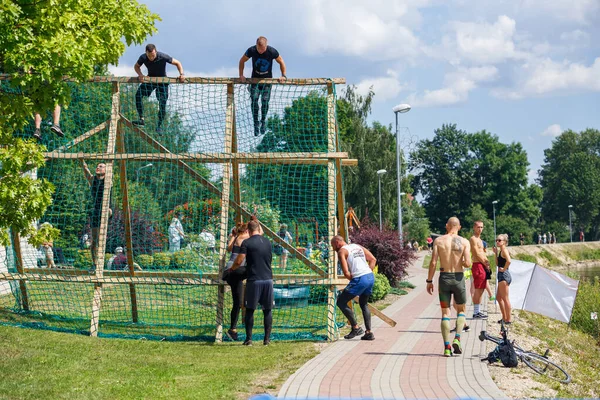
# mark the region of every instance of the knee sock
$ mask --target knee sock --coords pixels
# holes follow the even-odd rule
[[[458,314],[456,322],[456,333],[455,338],[459,340],[460,340],[460,336],[465,324],[465,316],[462,312]]]
[[[451,327],[450,329],[450,318],[443,317],[441,321],[441,330],[445,348],[450,349],[450,342],[449,340]]]
[[[474,314],[476,314],[480,313],[480,304],[474,304]]]

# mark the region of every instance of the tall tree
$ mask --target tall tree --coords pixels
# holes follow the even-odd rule
[[[0,68],[2,72],[10,74],[10,81],[2,83],[0,90],[0,159],[2,166],[0,172],[0,242],[8,244],[7,228],[12,228],[23,235],[35,234],[30,222],[41,217],[51,200],[52,185],[45,181],[31,178],[26,173],[42,166],[44,162],[40,147],[31,141],[25,141],[14,134],[32,119],[35,111],[52,110],[56,104],[69,104],[69,90],[63,76],[68,76],[78,82],[88,80],[94,75],[96,66],[117,63],[127,44],[140,43],[155,30],[154,24],[159,17],[134,0],[113,1],[109,0],[50,0],[34,2],[17,2],[9,0],[0,0]]]
[[[573,205],[573,231],[583,229],[590,232],[595,240],[598,236],[600,221],[600,131],[596,129],[587,129],[578,133],[571,130],[565,131],[553,141],[551,148],[545,150],[545,159],[539,174],[539,181],[543,191],[542,212],[545,221],[560,221],[568,225],[568,206]]]

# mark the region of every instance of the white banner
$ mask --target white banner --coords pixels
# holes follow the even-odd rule
[[[512,278],[509,293],[512,308],[526,310],[568,323],[570,320],[577,292],[579,282],[555,271],[551,271],[533,263],[517,260],[513,260],[510,265],[509,270]]]

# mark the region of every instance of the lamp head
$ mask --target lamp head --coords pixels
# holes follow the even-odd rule
[[[405,113],[411,110],[411,106],[408,104],[402,103],[404,104],[395,105],[397,106],[393,107],[393,112],[398,113]]]
[[[494,205],[498,203],[498,200],[496,200],[491,203],[494,204]]]
[[[572,205],[568,205],[568,208],[572,208],[574,206]]]
[[[377,171],[377,175],[382,175],[388,172],[386,171],[388,170],[382,169]]]
[[[405,192],[401,192],[400,194],[401,196],[407,194]]]

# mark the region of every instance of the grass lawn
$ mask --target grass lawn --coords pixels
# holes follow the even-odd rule
[[[2,346],[0,353],[0,398],[13,399],[127,399],[131,398],[224,399],[247,398],[250,394],[268,392],[274,393],[286,378],[318,352],[317,345],[312,342],[274,342],[265,348],[260,341],[250,348],[237,343],[212,344],[195,342],[166,342],[113,339],[100,339],[77,335],[0,326],[0,342]]]

